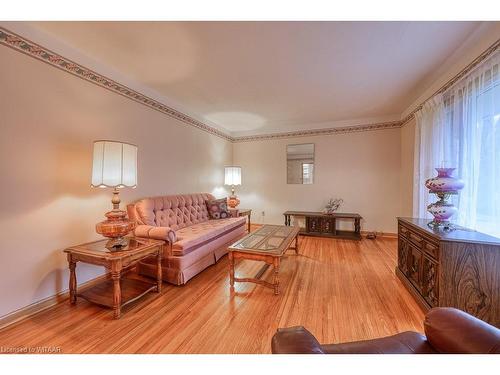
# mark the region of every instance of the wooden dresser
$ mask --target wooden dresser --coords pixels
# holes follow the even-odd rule
[[[398,264],[395,272],[425,311],[432,307],[454,307],[465,311],[495,326],[500,327],[500,239],[478,232],[460,228],[450,232],[434,231],[426,225],[430,220],[410,218],[398,218]]]

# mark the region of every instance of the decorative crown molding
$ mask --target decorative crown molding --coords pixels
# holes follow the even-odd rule
[[[399,121],[390,121],[392,122],[387,122],[368,124],[333,128],[317,129],[297,131],[278,133],[238,137],[234,138],[233,142],[244,142],[266,140],[270,140],[286,138],[310,136],[327,135],[344,134],[348,133],[361,132],[400,128],[403,122]]]
[[[116,93],[165,114],[182,122],[232,142],[232,137],[179,111],[113,80],[79,64],[31,41],[12,32],[0,26],[0,43],[17,51],[25,54],[87,81]]]

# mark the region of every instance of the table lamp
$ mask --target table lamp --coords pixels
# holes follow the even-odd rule
[[[233,209],[239,205],[240,201],[235,194],[234,185],[241,185],[241,167],[235,166],[226,166],[225,169],[225,185],[231,185],[231,195],[228,199],[228,206]]]
[[[104,140],[94,141],[93,157],[92,180],[91,187],[114,188],[112,200],[113,209],[105,214],[107,219],[100,223],[96,224],[96,232],[110,239],[105,246],[110,249],[118,249],[127,245],[128,241],[123,237],[135,228],[135,223],[130,220],[126,217],[126,212],[119,208],[120,200],[119,193],[119,189],[126,187],[136,188],[137,182],[137,146],[123,142]]]

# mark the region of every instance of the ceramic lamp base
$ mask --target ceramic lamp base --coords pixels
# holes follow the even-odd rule
[[[96,224],[96,232],[110,239],[106,245],[107,249],[119,248],[127,245],[127,241],[124,237],[135,228],[135,223],[130,220],[126,217],[126,212],[118,209],[115,209],[106,213],[107,220]]]
[[[228,205],[231,209],[235,209],[240,203],[240,201],[237,196],[233,194],[234,195],[229,196],[228,201]]]
[[[453,204],[449,202],[449,198],[457,192],[435,192],[439,199],[438,201],[427,206],[427,211],[434,216],[434,220],[429,223],[428,226],[434,229],[454,230],[454,226],[450,222],[451,217],[456,214],[457,208]]]

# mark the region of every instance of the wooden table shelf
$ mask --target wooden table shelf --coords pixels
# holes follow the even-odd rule
[[[121,301],[120,308],[140,298],[149,292],[157,290],[157,283],[150,282],[126,277],[122,277],[120,281],[121,293]],[[114,308],[114,303],[113,297],[114,291],[114,284],[112,278],[82,292],[77,294],[77,296],[83,298],[88,301],[105,307]]]

